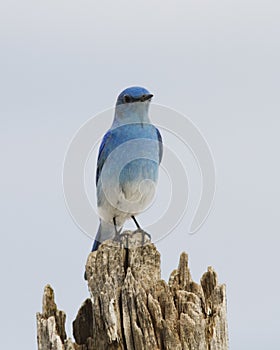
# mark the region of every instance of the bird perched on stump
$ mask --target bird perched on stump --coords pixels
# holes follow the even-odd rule
[[[104,136],[99,149],[96,174],[97,198],[97,204],[100,221],[98,231],[93,244],[92,251],[98,250],[99,244],[108,239],[112,239],[119,240],[122,228],[126,220],[131,219],[135,222],[138,230],[142,230],[143,234],[147,234],[141,228],[135,217],[146,209],[151,203],[155,193],[155,189],[158,177],[159,167],[162,157],[162,139],[159,131],[151,122],[149,118],[149,106],[153,96],[149,91],[142,87],[129,87],[120,93],[117,99],[113,123],[111,127]]]

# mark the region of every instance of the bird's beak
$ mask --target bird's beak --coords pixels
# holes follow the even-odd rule
[[[153,97],[153,94],[146,94],[142,96],[140,100],[142,101],[140,102],[143,102],[149,100]]]

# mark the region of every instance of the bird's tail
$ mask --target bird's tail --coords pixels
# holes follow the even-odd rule
[[[115,229],[114,225],[103,221],[104,220],[100,220],[100,224],[92,247],[92,251],[96,251],[101,243],[106,240],[111,239],[115,236]]]

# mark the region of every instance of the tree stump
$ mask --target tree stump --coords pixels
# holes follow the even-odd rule
[[[73,324],[73,332],[75,343],[67,339],[64,327],[65,321],[65,313],[58,310],[54,301],[54,293],[50,286],[45,286],[43,301],[43,312],[37,314],[38,350],[100,350],[104,349],[153,350],[159,349],[180,350],[228,350],[228,338],[226,312],[226,298],[225,285],[218,285],[217,276],[214,270],[210,266],[201,279],[200,284],[195,283],[192,279],[188,266],[188,255],[182,252],[178,268],[172,272],[168,283],[162,280],[160,274],[160,255],[153,243],[145,243],[142,247],[134,236],[127,235],[126,240],[127,248],[112,241],[105,241],[96,252],[90,253],[86,265],[86,273],[90,297],[83,303]]]

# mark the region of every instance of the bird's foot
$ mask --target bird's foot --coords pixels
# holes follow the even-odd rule
[[[151,242],[151,235],[147,232],[140,228],[139,228],[131,234],[135,235],[139,233],[141,233],[142,237],[142,238],[141,242],[142,246],[146,243],[148,242],[146,241]]]
[[[129,237],[131,237],[131,231],[124,231],[123,233],[119,234],[119,237],[121,246],[124,246],[124,248],[129,248]]]
[[[145,231],[141,229],[138,229],[134,231],[127,230],[121,233],[119,233],[114,237],[114,241],[118,242],[120,245],[120,247],[123,247],[127,249],[138,246],[142,246],[147,243],[151,241],[151,235]]]

